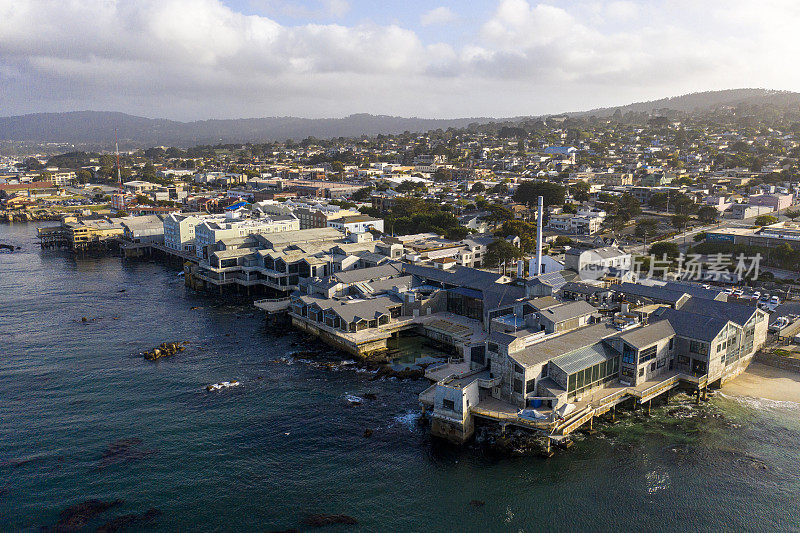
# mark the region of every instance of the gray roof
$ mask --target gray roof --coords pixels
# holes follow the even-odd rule
[[[432,267],[428,267],[419,265],[403,264],[402,268],[405,273],[411,274],[423,278],[462,287],[466,287],[481,290],[495,283],[503,277],[501,274],[493,273],[471,268],[460,266],[455,267],[452,271],[447,271]]]
[[[601,286],[592,285],[587,283],[579,282],[568,282],[560,289],[563,291],[568,291],[581,294],[588,294],[590,295],[601,292],[607,292],[610,290]]]
[[[541,316],[555,323],[561,322],[575,318],[595,313],[597,309],[582,299],[576,301],[562,304],[540,311]]]
[[[400,302],[390,297],[385,296],[361,301],[337,301],[336,305],[332,305],[330,309],[342,318],[345,322],[350,323],[358,319],[369,320],[375,319],[382,315],[391,313],[386,307],[400,305]]]
[[[693,297],[714,300],[718,298],[721,294],[725,294],[723,290],[714,288],[706,288],[694,283],[685,282],[667,281],[664,286],[668,289],[680,291],[684,292]]]
[[[679,302],[687,293],[684,291],[673,290],[658,286],[650,286],[626,282],[618,284],[613,284],[610,289],[622,294],[635,296],[651,300],[671,303],[673,305]]]
[[[393,262],[373,267],[340,272],[338,272],[332,275],[342,283],[347,284],[398,276],[401,271],[401,263]]]
[[[552,296],[544,296],[540,297],[529,300],[526,302],[538,310],[546,309],[551,307],[556,306],[561,304],[561,302]]]
[[[566,333],[553,336],[547,340],[536,343],[518,352],[509,355],[510,357],[523,366],[531,366],[546,362],[560,356],[596,343],[600,340],[615,335],[619,331],[608,323],[602,322],[573,330]]]
[[[486,286],[481,289],[484,305],[484,310],[487,311],[511,305],[525,298],[526,295],[524,287],[508,284],[494,284]]]
[[[659,321],[621,333],[619,337],[632,346],[637,349],[645,348],[663,339],[674,336],[676,332],[668,320],[659,320]]]
[[[712,341],[728,323],[728,320],[721,318],[693,313],[688,312],[682,309],[678,310],[667,308],[661,308],[652,313],[657,317],[669,322],[677,335],[688,338],[704,341]]]
[[[583,347],[553,359],[551,363],[556,365],[568,375],[580,371],[618,356],[618,353],[611,348],[603,341],[599,341],[589,346]]]
[[[755,306],[751,306],[728,302],[695,298],[691,298],[681,307],[681,311],[720,318],[731,321],[741,326],[747,323],[759,309]]]

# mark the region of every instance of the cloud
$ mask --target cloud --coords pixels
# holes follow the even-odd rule
[[[147,115],[182,119],[277,115],[338,116],[359,111],[424,116],[511,116],[581,109],[710,89],[751,86],[800,90],[800,71],[791,68],[800,52],[794,29],[800,21],[800,3],[787,0],[677,0],[634,4],[625,0],[546,3],[524,0],[500,0],[487,18],[458,42],[425,41],[413,30],[389,23],[338,24],[318,21],[345,13],[347,2],[318,2],[321,15],[303,15],[304,21],[291,26],[264,15],[246,15],[217,0],[88,0],[56,3],[45,0],[0,0],[0,108],[4,114],[79,109],[113,109]],[[420,24],[444,24],[453,13],[442,6],[422,14]],[[301,4],[269,2],[275,10]]]
[[[251,5],[262,12],[268,14],[276,14],[296,19],[308,19],[312,20],[327,19],[339,19],[343,17],[350,11],[351,7],[348,0],[317,0],[316,7],[311,7],[297,2],[285,0],[251,0]]]
[[[456,14],[449,8],[444,6],[440,6],[433,9],[422,14],[420,18],[420,23],[422,26],[443,25],[455,22],[458,18]]]

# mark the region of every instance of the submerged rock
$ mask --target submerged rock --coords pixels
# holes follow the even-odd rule
[[[373,434],[373,430],[368,428],[364,430],[363,436],[364,438],[368,438],[372,436]]]
[[[420,369],[411,369],[409,368],[400,370],[396,370],[388,366],[381,366],[378,370],[374,378],[372,379],[378,379],[382,377],[388,378],[393,377],[399,379],[419,379],[424,377],[424,370]]]
[[[136,526],[144,526],[151,525],[163,513],[158,509],[152,508],[144,513],[140,514],[133,513],[120,516],[109,521],[97,528],[97,533],[113,533],[121,530],[127,527]]]
[[[485,505],[485,502],[481,500],[474,499],[470,501],[470,505],[474,507],[481,507]]]
[[[354,518],[350,516],[342,514],[313,514],[304,518],[302,522],[305,525],[311,527],[322,527],[330,525],[341,524],[353,525],[358,524],[358,521]]]
[[[59,515],[59,520],[54,528],[44,528],[45,530],[60,531],[76,531],[85,528],[89,521],[96,516],[101,514],[111,508],[122,504],[123,500],[102,501],[97,499],[90,499],[72,506],[62,511]]]
[[[141,460],[155,452],[141,448],[142,442],[139,438],[128,438],[115,441],[108,445],[101,456],[98,468],[104,468],[108,466],[125,462]]]

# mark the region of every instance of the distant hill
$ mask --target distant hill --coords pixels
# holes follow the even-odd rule
[[[779,106],[800,106],[800,93],[785,91],[780,91],[761,89],[732,89],[728,90],[699,92],[679,96],[644,102],[635,103],[614,107],[600,108],[582,112],[566,113],[573,116],[589,116],[594,115],[600,117],[610,116],[619,110],[623,115],[629,112],[644,113],[650,113],[667,110],[689,113],[707,112],[726,105],[735,106],[744,104],[753,105],[765,105],[769,104]]]
[[[406,118],[380,115],[356,114],[341,119],[310,119],[291,117],[280,117],[182,122],[163,119],[151,119],[115,112],[80,111],[60,113],[42,113],[0,118],[0,140],[13,141],[45,142],[94,143],[106,145],[113,142],[115,127],[121,142],[142,146],[166,145],[181,146],[194,146],[200,144],[248,142],[261,142],[290,139],[299,140],[311,136],[319,138],[371,136],[379,134],[397,134],[405,131],[422,132],[436,129],[461,128],[473,123],[485,124],[494,120],[490,118],[437,119]]]
[[[311,119],[292,117],[257,118],[184,122],[162,119],[151,119],[115,112],[81,111],[60,113],[43,113],[0,118],[0,141],[70,143],[108,147],[113,140],[116,127],[122,145],[141,147],[164,145],[183,147],[207,144],[249,142],[262,142],[291,139],[298,140],[311,136],[319,138],[373,136],[379,134],[397,134],[405,131],[422,132],[438,129],[463,128],[473,123],[484,124],[495,122],[519,122],[538,117],[437,119],[409,118],[382,115],[356,114],[337,119]],[[575,117],[610,116],[617,112],[657,113],[666,110],[689,113],[710,112],[722,105],[769,105],[797,110],[800,105],[800,93],[759,89],[733,89],[731,90],[701,92],[657,100],[566,114]]]

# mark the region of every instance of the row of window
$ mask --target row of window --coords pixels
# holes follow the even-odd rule
[[[568,394],[574,397],[585,390],[612,380],[616,377],[619,371],[620,359],[616,357],[606,361],[596,364],[586,369],[569,375],[567,385]]]

